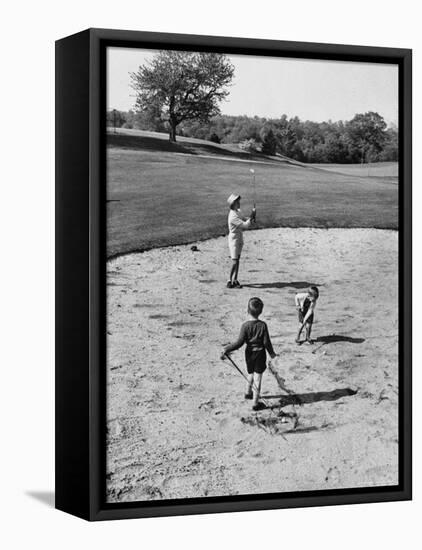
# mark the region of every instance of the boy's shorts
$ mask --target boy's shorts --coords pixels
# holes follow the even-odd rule
[[[228,242],[231,260],[235,260],[239,259],[242,251],[243,246],[243,242],[239,240],[235,239],[233,239],[229,237]]]
[[[247,370],[248,374],[257,373],[262,374],[266,369],[266,350],[264,349],[257,351],[249,351],[247,348],[245,351],[245,355]]]
[[[301,323],[302,324],[307,312],[307,310],[305,310],[299,309],[298,313],[299,323]],[[307,320],[307,324],[312,324],[314,319],[314,314],[312,313],[310,317]]]

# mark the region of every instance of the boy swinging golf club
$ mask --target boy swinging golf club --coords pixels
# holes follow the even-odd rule
[[[242,217],[240,210],[240,202],[241,196],[236,194],[231,194],[227,200],[230,209],[228,217],[228,229],[229,227],[228,243],[232,265],[228,282],[227,283],[227,288],[241,288],[238,278],[239,266],[241,253],[243,246],[243,230],[249,229],[256,219],[256,208],[254,207],[249,218]]]

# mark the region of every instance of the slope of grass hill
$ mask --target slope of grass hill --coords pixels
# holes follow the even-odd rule
[[[166,134],[133,130],[120,130],[107,136],[107,257],[163,246],[186,243],[209,238],[226,233],[227,207],[226,198],[232,191],[242,195],[242,210],[247,215],[255,200],[258,213],[258,227],[368,227],[398,229],[398,185],[393,173],[394,166],[370,166],[369,170],[377,173],[376,177],[363,177],[365,168],[346,165],[305,165],[280,156],[271,157],[242,151],[236,145],[216,144],[207,141],[180,137],[177,143],[170,143]],[[254,188],[250,168],[255,170],[256,183]]]

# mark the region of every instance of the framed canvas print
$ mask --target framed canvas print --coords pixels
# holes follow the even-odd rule
[[[91,29],[56,42],[56,304],[56,507],[90,520],[94,520],[400,500],[411,499],[411,50]]]

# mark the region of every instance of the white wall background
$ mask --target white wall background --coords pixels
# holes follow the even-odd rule
[[[309,0],[283,2],[279,0],[241,1],[161,0],[157,2],[99,0],[63,2],[40,0],[33,2],[5,3],[2,8],[0,133],[2,160],[0,165],[1,193],[0,240],[2,256],[0,271],[0,317],[1,321],[0,372],[0,522],[0,542],[4,548],[89,548],[184,548],[296,548],[331,549],[416,547],[420,539],[421,479],[419,465],[421,458],[421,407],[418,398],[421,385],[420,363],[421,353],[416,336],[414,363],[415,498],[413,502],[141,520],[89,524],[55,510],[30,494],[37,493],[45,502],[54,486],[53,435],[54,257],[54,40],[89,27],[121,28],[126,29],[401,47],[414,48],[414,123],[415,285],[418,290],[421,273],[420,241],[422,230],[417,210],[421,203],[419,160],[422,86],[421,69],[422,42],[417,2],[410,0],[367,1]],[[421,308],[420,293],[415,292],[415,309]],[[415,331],[421,328],[421,314],[416,316]]]

